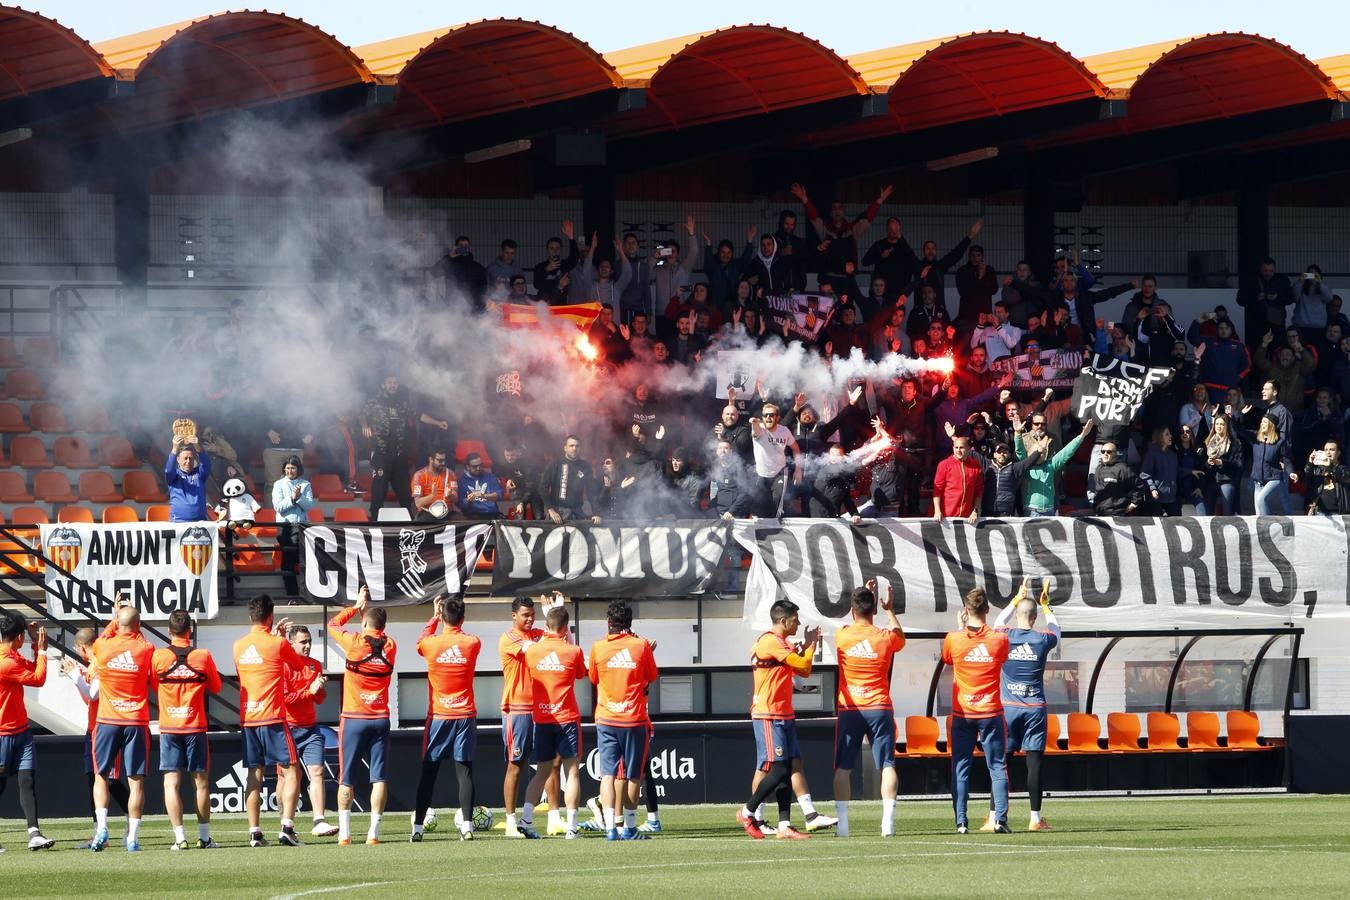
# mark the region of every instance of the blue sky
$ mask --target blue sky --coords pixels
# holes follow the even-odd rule
[[[1225,0],[1138,0],[1119,2],[1025,0],[1001,3],[937,0],[922,4],[877,0],[831,0],[827,3],[783,0],[775,4],[730,3],[725,0],[665,0],[661,2],[595,3],[518,1],[512,4],[473,2],[449,3],[426,0],[382,0],[378,3],[331,0],[274,0],[265,7],[312,22],[351,46],[477,19],[507,16],[534,19],[569,30],[602,52],[731,24],[768,22],[802,31],[843,54],[974,30],[1016,30],[1053,40],[1074,54],[1086,55],[1198,33],[1247,30],[1275,38],[1314,58],[1350,52],[1350,33],[1345,30],[1339,4],[1310,0]],[[57,19],[93,42],[227,9],[226,0],[137,0],[131,3],[111,3],[106,0],[30,0],[25,5]]]

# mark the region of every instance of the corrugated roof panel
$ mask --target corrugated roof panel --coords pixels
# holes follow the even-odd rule
[[[852,55],[845,59],[855,69],[869,86],[875,90],[888,91],[898,78],[918,59],[937,47],[952,40],[957,36],[946,37],[910,43]]]
[[[85,40],[53,19],[18,8],[0,7],[0,101],[55,88],[92,78],[111,76],[112,69],[97,51]]]
[[[1342,92],[1350,94],[1350,54],[1321,58],[1315,62],[1318,66],[1333,82]]]
[[[1105,86],[1113,90],[1128,90],[1143,71],[1168,52],[1180,45],[1195,38],[1191,36],[1082,57],[1083,62]]]

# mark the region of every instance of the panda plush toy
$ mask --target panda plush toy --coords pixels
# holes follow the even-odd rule
[[[215,507],[218,518],[224,525],[235,530],[248,530],[254,525],[256,514],[260,507],[257,501],[247,493],[245,483],[240,478],[229,478],[222,488],[224,502]]]

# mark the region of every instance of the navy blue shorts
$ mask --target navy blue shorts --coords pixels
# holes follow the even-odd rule
[[[472,762],[474,758],[476,739],[476,718],[429,718],[424,729],[423,761],[438,763],[449,757],[458,762],[467,763]]]
[[[358,761],[366,760],[369,770],[369,780],[371,784],[386,781],[386,762],[390,740],[390,723],[388,719],[361,719],[342,716],[339,725],[340,785],[352,786]]]
[[[502,721],[505,760],[509,763],[521,764],[528,762],[533,743],[533,719],[529,713],[520,714],[507,714]]]
[[[291,735],[296,751],[297,758],[303,765],[307,766],[323,765],[325,755],[325,736],[320,725],[312,726],[291,726]]]
[[[33,770],[35,766],[35,747],[31,730],[27,729],[16,734],[0,736],[0,781],[12,774],[25,770]]]
[[[1004,715],[1007,726],[1007,752],[1045,750],[1047,738],[1047,707],[1031,707],[1005,706]]]
[[[774,762],[786,762],[801,757],[794,719],[755,719],[752,723],[756,741],[756,766],[763,771],[768,771]]]
[[[534,762],[551,762],[556,756],[564,759],[580,757],[582,750],[581,723],[534,723]]]
[[[94,758],[96,770],[106,778],[117,778],[143,776],[147,774],[150,752],[150,731],[148,725],[114,725],[99,723],[95,725],[94,740]]]
[[[84,770],[86,774],[92,774],[95,770],[93,751],[94,736],[92,731],[85,735],[83,747],[83,752]]]
[[[160,772],[178,771],[195,772],[209,772],[209,747],[207,733],[202,732],[187,734],[160,734]]]
[[[893,712],[889,710],[853,710],[845,709],[838,712],[836,729],[835,768],[849,770],[854,768],[862,748],[864,736],[870,736],[871,748],[877,768],[895,767],[896,728]]]
[[[243,761],[246,768],[260,768],[270,765],[289,766],[295,763],[297,758],[296,750],[289,726],[283,723],[248,726],[242,728]]]
[[[650,751],[651,729],[647,724],[625,727],[596,724],[597,742],[601,776],[636,780],[643,777]]]

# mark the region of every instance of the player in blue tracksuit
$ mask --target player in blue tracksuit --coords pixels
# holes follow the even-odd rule
[[[1060,641],[1060,627],[1049,605],[1049,584],[1043,580],[1039,604],[1045,619],[1046,630],[1036,630],[1037,604],[1027,596],[1027,582],[1025,578],[1016,597],[1003,611],[994,623],[995,629],[1007,632],[1009,640],[1009,654],[1002,668],[1001,695],[1007,729],[1007,752],[1009,760],[1017,749],[1024,750],[1027,768],[1027,789],[1031,806],[1029,831],[1048,831],[1051,826],[1040,815],[1042,797],[1040,771],[1047,740],[1047,703],[1044,686],[1044,672],[1047,658]],[[989,819],[981,830],[994,830],[992,810]],[[1009,626],[1009,620],[1015,618],[1015,626]]]

